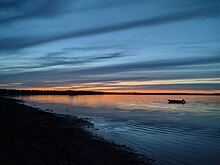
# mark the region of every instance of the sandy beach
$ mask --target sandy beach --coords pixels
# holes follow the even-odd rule
[[[0,139],[0,164],[14,165],[15,164],[42,164],[69,164],[103,164],[107,165],[110,164],[114,165],[119,164],[153,164],[153,161],[136,154],[126,147],[109,142],[97,137],[86,131],[82,127],[92,125],[88,121],[74,117],[66,116],[58,116],[51,113],[44,112],[34,108],[21,104],[18,100],[0,97],[0,128],[1,132]]]

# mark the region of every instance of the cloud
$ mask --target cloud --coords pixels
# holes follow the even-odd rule
[[[0,9],[3,10],[11,9],[15,9],[19,6],[20,6],[24,3],[26,2],[23,0],[16,0],[14,1],[6,1],[0,2]]]
[[[111,65],[107,66],[95,67],[84,69],[77,68],[77,70],[73,69],[59,69],[35,71],[27,70],[20,73],[1,74],[2,82],[0,83],[4,83],[9,80],[9,81],[13,79],[19,80],[36,80],[40,79],[45,80],[74,80],[79,82],[88,81],[102,81],[125,80],[157,80],[169,79],[190,78],[194,78],[219,77],[219,69],[210,71],[202,68],[214,64],[220,64],[220,56],[209,56],[211,57],[203,56],[205,57],[182,58],[162,60],[145,61],[139,62],[127,63],[119,65]],[[192,69],[197,66],[197,69]]]
[[[93,68],[76,71],[75,72],[75,73],[79,72],[81,73],[79,74],[87,74],[91,73],[96,74],[105,74],[122,72],[127,71],[147,70],[157,70],[173,68],[187,66],[196,65],[211,64],[220,63],[220,56],[218,55],[214,56],[205,56],[199,57],[183,58],[169,59],[149,61],[145,61],[130,63],[123,64],[117,65],[106,66]],[[74,73],[74,70],[73,72],[69,72],[71,73]]]
[[[156,26],[170,23],[175,22],[193,19],[197,19],[213,17],[219,17],[220,15],[220,3],[218,3],[214,5],[209,5],[201,7],[194,8],[192,9],[182,10],[150,18],[122,23],[105,26],[92,28],[88,29],[78,30],[80,31],[74,31],[52,36],[30,37],[9,38],[5,38],[0,40],[0,51],[5,51],[21,49],[41,44],[57,41],[66,39],[70,39],[89,36],[102,34],[119,31],[142,27]]]
[[[67,9],[67,8],[71,1],[69,0],[62,1],[58,0],[41,0],[37,1],[33,0],[28,1],[26,0],[16,0],[12,1],[6,2],[1,2],[0,5],[0,9],[1,11],[2,9],[4,14],[0,15],[0,23],[1,25],[5,24],[12,23],[23,20],[28,19],[42,17],[46,18],[51,17],[53,17],[67,12],[67,11],[63,9]],[[8,15],[7,13],[9,12],[10,14]],[[10,11],[13,10],[13,12]]]
[[[47,18],[51,17],[58,16],[72,12],[72,13],[79,12],[83,12],[91,10],[103,9],[122,6],[127,5],[141,3],[146,2],[143,0],[130,0],[112,1],[105,1],[95,0],[91,2],[91,1],[84,0],[79,1],[75,0],[76,1],[66,0],[63,1],[59,0],[37,0],[39,1],[31,0],[14,0],[12,1],[6,1],[0,2],[0,9],[3,13],[7,13],[10,12],[10,15],[4,14],[0,15],[0,24],[7,24],[34,18]],[[9,11],[13,10],[13,12]]]
[[[202,79],[200,80],[203,81],[199,83],[200,79],[199,78],[197,83],[192,81],[196,79],[191,79],[185,78],[187,79],[182,79],[178,80],[174,79],[168,80],[162,80],[150,81],[152,80],[136,81],[123,80],[113,81],[95,81],[83,82],[73,80],[71,81],[38,81],[25,81],[18,83],[16,83],[0,84],[0,86],[5,87],[44,87],[66,89],[82,89],[86,90],[87,89],[92,90],[90,89],[109,90],[107,89],[113,90],[111,89],[123,90],[127,89],[131,90],[135,90],[142,89],[140,90],[148,89],[155,90],[153,89],[177,90],[175,89],[182,90],[182,89],[189,90],[220,90],[220,84],[218,83],[219,79],[213,80],[216,82],[211,82],[208,78]],[[176,83],[174,82],[179,82],[180,83]],[[206,83],[204,82],[207,81]]]
[[[146,89],[150,89],[153,90],[151,89],[166,90],[177,90],[175,89],[182,90],[205,90],[203,89],[208,90],[220,90],[220,84],[218,83],[214,83],[216,84],[212,83],[213,84],[208,83],[198,83],[196,84],[165,84],[159,85],[161,84],[155,85],[149,85],[137,86],[133,87],[134,90],[135,89],[142,89],[142,90]],[[131,90],[132,89],[132,87],[128,87],[130,88],[126,88]],[[123,88],[119,88],[122,89],[123,91]]]
[[[218,42],[218,33],[216,29],[220,14],[220,4],[219,0],[211,0],[173,1],[166,1],[160,0],[156,2],[151,0],[113,0],[109,1],[97,0],[92,1],[88,0],[67,0],[63,1],[57,0],[2,0],[0,4],[0,57],[2,64],[0,67],[0,83],[7,84],[17,82],[22,82],[22,86],[51,86],[95,82],[114,83],[110,81],[135,81],[196,78],[208,78],[219,77],[219,67],[220,61],[219,56],[213,56],[209,53],[215,52],[219,49]],[[45,44],[68,39],[73,39],[88,36],[94,36],[93,38],[78,40],[74,41],[70,40],[53,44]],[[118,35],[104,35],[100,37],[96,37],[96,35],[112,33],[112,32],[125,31],[124,33],[115,33]],[[189,20],[190,26],[185,28],[179,21]],[[129,29],[139,28],[143,28],[130,34]],[[105,45],[110,42],[116,44],[111,46]],[[66,47],[74,44],[79,45],[75,47]],[[150,86],[136,86],[142,88],[147,88]],[[128,52],[135,55],[130,58]],[[107,85],[99,84],[99,88]],[[202,85],[208,88],[208,83]],[[160,43],[166,43],[166,47]],[[25,48],[33,47],[33,49],[25,49]],[[151,26],[155,28],[146,29]],[[216,84],[213,87],[219,88]],[[39,44],[44,46],[37,47]],[[181,86],[175,86],[177,89]],[[160,26],[169,24],[168,26]],[[82,45],[86,47],[79,47]],[[165,88],[172,88],[168,86]]]
[[[82,64],[88,64],[90,63],[104,61],[123,57],[126,55],[125,51],[120,51],[112,52],[113,50],[112,50],[108,48],[112,48],[112,46],[108,47],[109,46],[96,46],[90,47],[82,47],[64,48],[61,50],[56,52],[52,52],[40,57],[31,60],[30,62],[34,63],[32,64],[34,65],[26,65],[26,64],[18,66],[4,67],[5,66],[0,67],[1,71],[8,71],[6,70],[15,71],[27,71],[35,69],[45,70],[43,69],[50,67],[54,67],[62,65],[65,67],[67,67],[71,65],[78,66],[82,66]],[[95,49],[96,53],[89,56],[77,57],[73,55],[82,51],[82,50],[91,52],[90,51]],[[104,49],[110,51],[112,51],[109,53],[100,53],[96,51],[101,49]]]
[[[120,52],[110,53],[106,54],[98,55],[91,56],[78,58],[74,57],[64,57],[60,55],[64,53],[61,52],[57,54],[59,55],[58,56],[54,56],[54,53],[50,54],[49,55],[44,57],[38,58],[38,60],[40,59],[42,60],[41,64],[42,64],[41,68],[42,66],[46,67],[50,66],[65,65],[65,66],[70,65],[81,65],[87,63],[87,64],[93,62],[97,62],[101,60],[106,60],[110,59],[119,58],[124,56],[124,52]]]
[[[145,0],[119,0],[121,1],[115,0],[108,1],[98,0],[89,1],[83,0],[85,1],[81,0],[79,0],[83,3],[79,3],[79,5],[73,8],[74,13],[75,12],[78,11],[83,12],[92,10],[107,9],[117,7],[119,7],[136,4],[142,4],[148,2]]]

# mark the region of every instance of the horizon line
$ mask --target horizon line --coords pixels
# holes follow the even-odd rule
[[[47,92],[51,92],[54,94],[61,95],[59,94],[65,93],[65,95],[74,95],[74,92],[81,92],[81,94],[104,94],[115,95],[113,94],[122,95],[220,95],[220,92],[215,92],[205,93],[206,90],[203,91],[205,92],[183,92],[183,91],[185,90],[178,90],[182,92],[110,92],[103,91],[87,90],[58,90],[50,89],[52,90],[46,89],[48,90],[30,89],[0,89],[0,91],[17,92],[38,92],[43,95]],[[67,93],[70,92],[69,94]],[[170,91],[172,91],[171,89]],[[200,89],[199,91],[201,91]]]

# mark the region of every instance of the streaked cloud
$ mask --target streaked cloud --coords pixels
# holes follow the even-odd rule
[[[7,1],[5,0],[0,2],[0,56],[1,63],[0,70],[0,83],[2,88],[39,88],[72,89],[126,90],[130,89],[134,90],[149,89],[205,89],[209,90],[219,89],[220,67],[219,45],[220,41],[219,31],[220,25],[220,2],[217,0],[209,0],[175,1],[169,0],[165,1],[161,0],[157,1],[149,0],[123,0],[119,1],[115,0],[108,1],[96,0],[92,1],[86,0],[67,1],[49,0],[30,1],[24,0],[19,0]]]
[[[220,15],[220,3],[219,3],[212,5],[208,5],[204,7],[200,7],[191,9],[176,11],[178,12],[173,12],[163,15],[145,19],[140,20],[136,20],[128,22],[117,24],[92,28],[85,29],[77,31],[73,31],[66,33],[55,35],[51,37],[51,36],[34,37],[10,38],[4,38],[0,40],[0,50],[11,50],[15,49],[15,50],[33,46],[46,43],[51,42],[67,39],[83,37],[96,35],[118,31],[130,29],[134,28],[152,26],[156,26],[169,23],[186,20],[203,18],[214,17],[219,17]]]

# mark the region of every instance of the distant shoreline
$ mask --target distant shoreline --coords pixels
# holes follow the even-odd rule
[[[126,92],[108,92],[90,91],[78,91],[70,90],[64,91],[46,90],[24,90],[6,89],[0,89],[0,96],[11,95],[199,95],[216,96],[220,96],[220,93],[182,93],[178,92],[166,93],[152,93]]]
[[[109,95],[116,95],[114,94],[119,95],[209,95],[216,96],[220,96],[220,93],[209,93],[211,94],[203,93],[134,93],[130,92],[132,93],[128,92],[123,93],[117,92],[118,93],[110,92],[104,92],[104,94]]]

